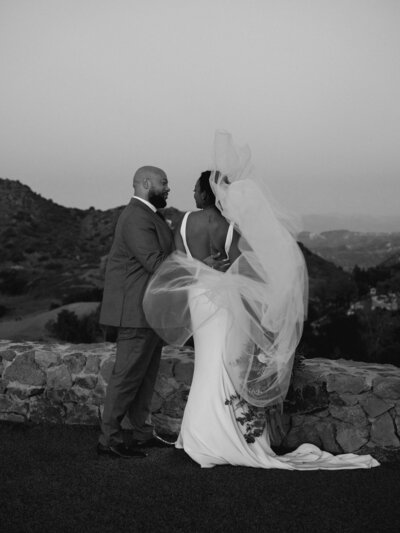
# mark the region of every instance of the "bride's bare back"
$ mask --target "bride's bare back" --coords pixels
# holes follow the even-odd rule
[[[188,217],[186,227],[186,239],[189,250],[194,258],[203,261],[208,257],[219,253],[221,259],[226,258],[225,245],[229,224],[216,207],[212,207],[198,211],[191,212]],[[238,234],[234,231],[232,243],[229,252],[229,256],[230,262],[233,262],[239,254],[237,246]],[[175,243],[176,249],[185,252],[183,241],[180,233],[181,223],[175,231]]]

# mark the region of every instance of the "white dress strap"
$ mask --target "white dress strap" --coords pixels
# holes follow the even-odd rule
[[[187,211],[189,212],[186,212],[182,220],[182,221],[180,229],[180,233],[186,253],[189,258],[192,258],[192,255],[187,244],[186,235],[186,226],[188,217],[191,211]]]
[[[229,257],[229,251],[232,243],[233,235],[234,225],[232,222],[229,226],[226,238],[225,245],[225,252],[227,257]]]

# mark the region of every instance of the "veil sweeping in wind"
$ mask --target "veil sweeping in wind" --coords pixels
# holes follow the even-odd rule
[[[225,273],[214,270],[192,256],[186,237],[186,216],[182,222],[181,236],[187,254],[175,252],[164,262],[151,280],[146,291],[144,306],[148,322],[168,344],[182,344],[193,334],[195,347],[194,374],[175,447],[184,451],[203,468],[224,464],[294,470],[371,468],[380,464],[369,455],[345,454],[334,456],[310,443],[304,443],[293,452],[279,456],[271,449],[268,422],[261,430],[251,405],[262,407],[282,403],[289,385],[295,351],[301,336],[307,301],[307,276],[304,258],[294,237],[296,222],[273,202],[263,179],[256,177],[250,161],[250,149],[236,147],[227,132],[217,132],[214,145],[214,162],[210,182],[216,197],[216,205],[240,235],[238,243],[240,254]],[[229,245],[228,232],[225,243],[225,250]]]
[[[240,237],[238,244],[241,254],[225,273],[214,270],[203,263],[176,251],[163,263],[149,283],[144,300],[144,308],[149,325],[170,345],[183,345],[193,333],[214,317],[212,312],[194,327],[191,318],[191,308],[196,305],[196,298],[208,297],[216,309],[225,309],[228,317],[223,354],[224,365],[238,395],[254,406],[263,407],[283,402],[288,390],[295,352],[301,336],[307,307],[308,285],[304,258],[294,236],[298,227],[295,217],[289,215],[272,199],[264,178],[256,175],[252,166],[250,148],[236,146],[229,133],[217,130],[214,143],[214,160],[210,183],[216,197],[216,205],[226,219],[233,224]]]

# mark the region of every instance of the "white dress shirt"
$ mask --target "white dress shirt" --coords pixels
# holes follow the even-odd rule
[[[138,200],[142,202],[148,206],[152,211],[156,213],[157,211],[157,210],[153,204],[152,204],[148,201],[144,199],[134,195],[133,198]]]

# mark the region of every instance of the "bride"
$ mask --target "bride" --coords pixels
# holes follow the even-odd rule
[[[265,184],[257,178],[251,164],[249,147],[236,147],[227,132],[217,132],[214,145],[214,170],[202,174],[195,186],[194,197],[199,211],[186,213],[176,234],[176,251],[162,265],[150,282],[144,300],[144,309],[149,323],[168,344],[182,345],[193,334],[195,350],[195,365],[193,379],[176,447],[181,448],[203,468],[226,464],[265,468],[296,469],[300,470],[369,468],[380,464],[369,455],[346,454],[334,456],[310,444],[303,444],[294,452],[278,456],[271,450],[268,429],[261,414],[265,407],[282,404],[289,386],[295,350],[301,337],[307,302],[307,274],[303,256],[292,234],[295,230],[294,220],[273,203]],[[210,268],[209,256],[229,259],[229,268],[224,272]]]

